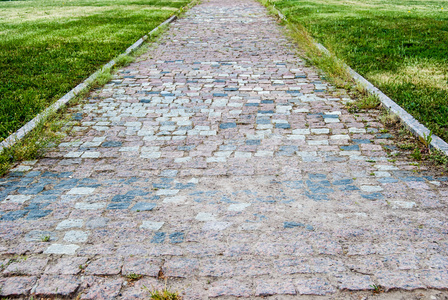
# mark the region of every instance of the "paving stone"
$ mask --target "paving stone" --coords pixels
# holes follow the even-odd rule
[[[448,287],[448,272],[445,270],[422,270],[422,271],[419,277],[423,284],[424,284],[428,287],[426,288],[443,289],[447,289]]]
[[[170,277],[174,277],[187,278],[192,276],[197,272],[198,268],[198,261],[195,259],[188,259],[183,258],[179,259],[171,259],[164,264],[163,268],[165,276]]]
[[[59,259],[56,263],[56,264],[49,266],[46,267],[45,274],[64,275],[74,275],[78,274],[82,271],[81,270],[80,266],[85,266],[88,260],[88,258],[84,257],[64,257]]]
[[[17,275],[37,275],[41,274],[41,273],[48,262],[48,259],[30,258],[26,259],[20,259],[16,262],[12,262],[2,273],[8,276]]]
[[[349,290],[353,291],[360,290],[373,290],[375,285],[370,276],[366,275],[355,275],[339,274],[341,275],[337,275],[338,284],[338,288],[342,290]]]
[[[74,255],[79,248],[79,246],[78,245],[70,244],[66,245],[58,244],[52,244],[43,252],[46,254],[57,254]]]
[[[33,276],[23,276],[19,277],[12,277],[6,278],[0,290],[0,296],[12,297],[28,295],[31,290],[37,281],[37,277]]]
[[[30,242],[41,242],[45,240],[49,239],[49,241],[57,241],[58,239],[57,233],[51,231],[33,230],[31,231],[25,235],[25,241]]]
[[[143,221],[141,226],[140,227],[141,229],[145,229],[155,231],[159,230],[163,226],[165,222],[161,222],[147,221]]]
[[[133,211],[150,211],[154,209],[157,205],[156,203],[141,202],[137,202],[131,209]]]
[[[206,222],[202,228],[204,231],[213,230],[221,231],[224,230],[232,225],[232,223],[228,222],[220,222],[208,221],[210,222]]]
[[[99,217],[97,218],[92,218],[87,221],[85,225],[86,228],[89,229],[93,229],[105,227],[110,220],[109,218]]]
[[[67,194],[70,195],[85,195],[92,194],[95,190],[95,188],[83,187],[79,187],[81,188],[74,188],[70,190]]]
[[[123,265],[123,261],[121,258],[113,257],[103,257],[91,262],[87,267],[85,271],[87,275],[116,275],[120,273]]]
[[[33,196],[25,195],[8,195],[5,200],[2,201],[6,203],[10,202],[13,203],[18,203],[22,204],[31,199],[32,197]]]
[[[199,221],[205,221],[203,222],[210,221],[216,221],[216,217],[213,214],[209,213],[201,212],[196,215],[195,219]]]
[[[124,264],[122,269],[122,273],[126,275],[129,274],[136,274],[154,277],[158,277],[159,272],[161,269],[162,261],[156,260],[149,258],[144,258],[130,257],[124,260]]]
[[[379,285],[383,287],[387,291],[391,289],[399,289],[412,290],[421,288],[425,288],[425,286],[419,279],[417,275],[410,273],[402,271],[381,271],[376,273],[376,275]]]
[[[74,228],[80,228],[83,226],[84,222],[82,219],[68,219],[61,222],[57,225],[56,230],[62,230]]]
[[[252,292],[248,285],[236,280],[224,280],[222,281],[214,282],[209,290],[209,297],[214,298],[223,296],[246,297],[251,297]]]
[[[111,299],[115,299],[120,293],[123,283],[123,279],[106,279],[104,282],[92,285],[84,294],[82,294],[80,299],[92,300],[95,299],[102,300]]]
[[[336,290],[331,284],[331,283],[326,280],[322,278],[316,277],[317,278],[303,279],[299,279],[295,280],[295,285],[297,290],[299,294],[306,295],[322,295],[331,294],[336,292]]]
[[[67,297],[74,294],[80,285],[80,282],[77,277],[68,275],[59,275],[55,276],[51,275],[44,275],[37,281],[38,285],[34,293],[38,296],[48,297],[55,296],[60,296]]]
[[[74,230],[66,232],[66,233],[63,239],[64,239],[64,241],[71,243],[81,243],[86,242],[89,236],[89,233],[84,231],[79,231]]]
[[[296,291],[294,285],[291,281],[286,280],[282,281],[275,281],[257,280],[255,284],[256,285],[255,292],[255,296],[264,297],[274,295],[296,295]]]

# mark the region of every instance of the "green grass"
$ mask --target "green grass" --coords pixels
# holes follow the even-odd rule
[[[102,65],[121,53],[134,42],[157,26],[182,7],[189,3],[189,0],[69,0],[27,0],[25,1],[0,1],[0,141],[19,128],[90,75]]]
[[[352,0],[348,1],[338,0],[274,0],[275,7],[281,11],[292,23],[305,28],[310,35],[323,44],[332,52],[379,88],[422,123],[436,134],[448,142],[448,1],[420,0]]]

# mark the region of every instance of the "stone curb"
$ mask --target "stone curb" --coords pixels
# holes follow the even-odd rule
[[[46,109],[0,143],[0,153],[2,153],[4,149],[12,146],[25,137],[29,133],[36,128],[39,123],[64,106],[75,97],[84,89],[89,87],[90,84],[94,82],[102,71],[113,67],[116,63],[115,58],[108,62],[82,82]],[[173,21],[177,19],[177,15],[173,15],[141,38],[125,50],[125,52],[117,56],[124,55],[128,55],[139,48],[145,41],[162,27],[173,22]]]
[[[430,135],[430,130],[423,125],[385,94],[366,79],[351,68],[351,67],[344,63],[345,66],[354,80],[363,86],[372,94],[377,96],[381,102],[383,106],[398,116],[405,126],[414,134],[424,141],[426,137]],[[429,147],[439,150],[448,156],[448,144],[438,136],[432,134],[432,140]],[[287,22],[288,22],[287,18],[276,8],[275,4],[270,7],[277,12],[279,18]],[[332,54],[321,44],[314,41],[315,46],[328,55]]]

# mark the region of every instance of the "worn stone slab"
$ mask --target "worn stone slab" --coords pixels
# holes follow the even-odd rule
[[[67,297],[74,294],[80,285],[80,281],[77,277],[68,275],[56,276],[52,275],[44,275],[39,279],[37,283],[38,285],[36,289],[35,294],[42,297],[60,296]]]
[[[19,296],[28,295],[31,290],[36,282],[38,277],[32,276],[29,277],[25,276],[19,277],[12,277],[6,278],[3,282],[1,286],[0,295],[3,296]]]

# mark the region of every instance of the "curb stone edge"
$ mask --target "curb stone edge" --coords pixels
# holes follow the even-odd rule
[[[362,76],[355,71],[349,66],[347,64],[343,63],[346,68],[354,80],[363,86],[372,94],[377,96],[382,104],[390,111],[398,116],[405,126],[415,135],[424,141],[431,133],[429,129],[418,121],[379,89]],[[446,142],[436,135],[432,135],[432,140],[429,146],[443,152],[444,155],[448,156],[448,144]],[[287,22],[289,22],[285,16],[274,5],[267,4],[277,13],[279,18]],[[321,44],[314,41],[313,42],[315,46],[328,55],[332,55],[327,48]]]
[[[112,68],[116,63],[117,57],[121,55],[129,55],[140,47],[145,41],[162,27],[173,22],[177,19],[177,15],[173,15],[148,33],[142,37],[129,47],[122,53],[118,55],[113,59],[101,67],[95,72],[59,99],[20,128],[15,132],[10,135],[0,143],[0,153],[2,153],[4,149],[11,147],[21,140],[29,133],[36,128],[39,123],[64,106],[80,93],[83,89],[88,88],[90,84],[96,80],[102,70]]]

